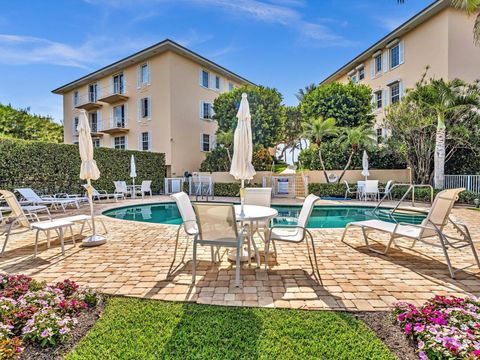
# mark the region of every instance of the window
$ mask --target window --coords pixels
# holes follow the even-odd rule
[[[140,149],[144,151],[149,151],[150,149],[150,133],[148,132],[142,132],[141,135],[141,140]]]
[[[397,45],[390,49],[390,68],[392,69],[400,65],[400,44]]]
[[[215,78],[215,89],[220,90],[221,84],[220,76],[216,75]]]
[[[126,123],[125,118],[125,105],[118,105],[120,106],[115,106],[113,109],[113,123],[112,127],[117,128],[124,128]]]
[[[79,117],[74,117],[73,126],[73,131],[74,133],[78,133],[78,128],[77,130],[79,122]]]
[[[377,139],[377,143],[381,143],[383,139],[383,129],[379,128],[377,128],[376,131]]]
[[[208,88],[209,86],[209,72],[202,70],[201,75],[201,85],[204,87]]]
[[[73,105],[76,106],[79,104],[79,93],[78,91],[74,91],[73,98]]]
[[[114,148],[117,149],[125,150],[126,148],[126,137],[124,136],[114,137]]]
[[[390,91],[390,102],[392,103],[396,103],[400,101],[400,84],[398,81],[389,85]]]
[[[93,113],[89,113],[90,127],[90,129],[92,133],[98,132],[98,116],[97,112],[91,112]]]
[[[122,72],[121,74],[114,75],[113,78],[113,89],[112,89],[114,94],[123,94],[124,92],[124,76]]]
[[[150,118],[151,114],[150,113],[150,100],[148,97],[140,99],[140,104],[141,108],[140,110],[141,118]]]
[[[206,152],[210,151],[210,135],[208,134],[202,134],[201,137],[201,151]]]
[[[383,102],[382,90],[379,90],[374,93],[374,102],[376,109],[378,109],[382,108]]]
[[[138,69],[138,84],[136,85],[140,86],[138,87],[150,84],[150,70],[148,62],[143,64],[141,64]]]
[[[364,79],[365,77],[365,71],[364,67],[363,67],[359,69],[358,74],[358,78],[360,81]]]
[[[230,92],[234,90],[234,86],[233,83],[229,82],[228,87],[228,88]]]
[[[378,54],[380,55],[375,56],[374,61],[374,71],[375,75],[381,73],[382,69],[382,54]]]
[[[97,100],[97,93],[98,87],[97,83],[93,83],[95,84],[90,84],[88,87],[88,98],[89,102],[96,102]]]
[[[204,119],[212,119],[213,117],[213,107],[212,103],[204,102],[202,102],[201,105],[201,118]]]
[[[94,148],[99,148],[100,146],[100,139],[96,138],[94,138],[93,140],[92,138],[92,143]]]
[[[351,75],[350,80],[355,84],[358,82],[357,77],[357,75],[355,74],[353,75]]]

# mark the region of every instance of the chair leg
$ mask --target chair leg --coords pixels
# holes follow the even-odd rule
[[[5,235],[5,238],[1,253],[0,252],[0,256],[3,256],[6,248],[7,243],[9,239],[11,231],[13,226],[13,222],[9,224],[7,231]]]
[[[34,250],[34,257],[38,256],[37,255],[38,243],[39,234],[40,230],[37,230],[36,235]]]
[[[50,230],[48,230],[46,231],[47,239],[47,249],[51,248],[50,247]]]
[[[272,240],[268,239],[265,244],[265,254],[264,258],[265,264],[265,270],[269,269],[268,268],[268,262],[269,250],[270,242],[274,242]]]
[[[194,239],[193,250],[192,268],[192,284],[195,284],[196,276],[196,259],[197,247],[197,243]]]
[[[350,226],[350,224],[347,224],[344,230],[341,238],[341,242],[345,243],[345,240],[346,234]]]
[[[237,246],[236,259],[236,273],[235,286],[238,287],[240,286],[240,259],[242,246]],[[242,244],[242,242],[239,243]]]
[[[64,244],[64,229],[62,227],[59,229],[60,235],[61,249],[62,255],[65,255]]]
[[[309,251],[309,256],[313,272],[317,275],[319,280],[321,279],[320,276],[318,265],[317,257],[316,252],[313,236],[309,231],[308,234],[308,235],[310,239],[312,247],[313,257],[314,255],[315,267],[312,261],[310,256],[310,252]],[[308,247],[308,239],[307,242],[307,249]]]
[[[454,271],[453,270],[450,259],[448,253],[448,251],[444,237],[444,236],[442,233],[438,233],[442,249],[445,257],[450,274],[451,278],[454,279],[455,279]]]

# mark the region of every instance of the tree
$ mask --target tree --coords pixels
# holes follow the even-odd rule
[[[451,5],[456,8],[465,11],[469,16],[472,15],[477,14],[477,15],[473,30],[474,41],[476,45],[480,45],[480,0],[451,0]],[[403,4],[406,0],[397,0],[397,2]]]
[[[232,132],[228,132],[218,131],[216,135],[216,140],[218,145],[226,149],[227,155],[230,163],[230,165],[232,160],[230,151],[233,145],[234,139],[234,133]]]
[[[306,94],[307,94],[314,90],[317,86],[316,84],[312,83],[300,89],[299,90],[295,95],[296,97],[299,101],[302,101]]]
[[[9,105],[4,105],[0,104],[0,136],[23,139],[26,140],[36,140],[55,143],[63,143],[63,126],[54,122],[52,118],[48,117],[30,114],[29,109],[16,109]]]
[[[375,143],[374,139],[375,137],[375,132],[370,125],[362,125],[357,127],[351,128],[344,128],[339,140],[344,147],[350,148],[350,154],[347,162],[338,180],[339,183],[344,176],[346,171],[350,166],[353,156],[357,153],[360,148],[367,148],[372,147]]]
[[[346,84],[337,83],[333,83],[322,85],[307,93],[300,104],[300,109],[304,119],[316,118],[320,116],[327,118],[334,118],[338,127],[355,127],[361,125],[373,123],[374,116],[372,112],[372,93],[371,88],[363,84],[357,85],[350,82]]]
[[[236,89],[230,92],[224,93],[215,99],[214,104],[214,109],[215,113],[213,117],[218,123],[218,132],[229,132],[233,133],[237,124],[237,120],[236,116],[240,102],[242,93],[247,92],[252,122],[252,135],[254,145],[261,145],[266,148],[273,147],[282,141],[285,119],[284,109],[281,104],[282,100],[282,96],[276,89],[259,86],[248,85]]]
[[[434,112],[437,118],[436,135],[436,141],[434,157],[434,185],[436,189],[443,189],[444,185],[444,172],[446,157],[446,116],[454,117],[463,116],[474,108],[480,106],[479,92],[477,87],[468,85],[464,81],[457,79],[450,81],[446,81],[442,79],[431,79],[427,82],[425,73],[417,84],[415,91],[409,93],[408,97],[412,100]]]
[[[338,129],[336,125],[336,120],[333,118],[329,118],[325,119],[320,116],[315,118],[311,118],[308,122],[304,123],[304,136],[312,141],[318,149],[318,154],[321,166],[327,183],[329,182],[328,176],[325,167],[322,156],[321,145],[325,138],[330,138],[334,137],[338,135]]]
[[[298,106],[285,106],[285,124],[284,131],[282,137],[282,142],[284,146],[280,155],[279,156],[281,159],[289,148],[296,148],[300,147],[300,150],[304,150],[302,148],[301,138],[303,134],[303,123],[301,114]]]

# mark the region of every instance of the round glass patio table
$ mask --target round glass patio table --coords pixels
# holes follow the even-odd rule
[[[257,266],[258,268],[260,265],[260,257],[258,249],[253,239],[254,229],[254,222],[263,221],[267,222],[278,215],[278,210],[269,207],[254,205],[244,205],[244,214],[241,214],[241,205],[234,205],[236,217],[237,221],[244,223],[249,222],[248,231],[248,245],[247,249],[243,249],[240,259],[243,262],[247,261],[250,263],[252,255],[253,255],[250,250],[250,244],[253,246],[255,255],[256,256]],[[230,250],[228,257],[231,261],[236,259],[236,250]]]

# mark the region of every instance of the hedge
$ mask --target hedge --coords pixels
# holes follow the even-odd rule
[[[333,197],[344,198],[346,190],[346,184],[335,184],[313,183],[308,184],[309,193],[314,194],[320,197]],[[415,191],[415,200],[422,202],[430,202],[430,189],[426,188],[417,188]],[[479,197],[479,195],[469,191],[464,191],[459,196],[459,203],[468,204],[473,204],[474,199]],[[399,200],[405,193],[408,188],[404,186],[400,186],[392,188],[392,197]],[[411,192],[406,198],[406,200],[411,200]],[[355,188],[357,184],[350,184],[350,188]],[[440,190],[434,190],[434,196],[436,196]]]
[[[79,178],[80,165],[81,161],[77,145],[61,144],[0,138],[0,189],[12,190],[19,187],[29,187],[45,193],[84,193],[82,185],[85,181]],[[137,175],[136,181],[139,185],[143,180],[152,180],[152,192],[157,193],[162,189],[166,170],[164,154],[159,153],[124,150],[119,150],[108,148],[96,148],[93,153],[101,174],[100,178],[92,183],[95,188],[112,192],[114,188],[113,181],[124,180],[131,184],[130,174],[130,156],[135,155]]]

